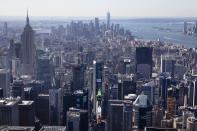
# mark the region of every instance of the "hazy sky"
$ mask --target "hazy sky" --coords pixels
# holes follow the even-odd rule
[[[25,16],[28,7],[30,16],[105,16],[108,9],[110,10],[111,16],[134,17],[189,17],[194,16],[192,17],[197,17],[197,0],[0,0],[0,16]]]

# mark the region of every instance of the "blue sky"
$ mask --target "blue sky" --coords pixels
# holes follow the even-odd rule
[[[89,17],[96,16],[105,16],[108,9],[110,10],[111,16],[132,17],[197,17],[197,0],[0,0],[0,16],[25,16],[27,8],[29,9],[30,16],[91,16]]]

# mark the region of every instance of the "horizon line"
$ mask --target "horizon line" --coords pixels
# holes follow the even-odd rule
[[[115,19],[119,18],[126,19],[139,19],[143,18],[141,19],[145,18],[147,19],[162,18],[175,18],[179,19],[180,18],[197,18],[197,16],[111,16],[111,19]],[[40,17],[49,18],[56,18],[54,17],[59,18],[57,17],[62,18],[97,18],[95,17],[100,18],[104,18],[107,16],[43,16],[29,15],[30,19],[31,17],[36,18],[34,17],[42,18]],[[19,17],[23,18],[27,16],[24,15],[24,16],[17,15],[19,16],[6,16],[0,15],[0,17],[11,17],[9,18],[14,17]]]

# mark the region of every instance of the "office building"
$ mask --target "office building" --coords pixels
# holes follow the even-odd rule
[[[26,25],[23,32],[21,36],[22,48],[22,73],[25,75],[34,75],[35,71],[34,72],[35,68],[35,57],[36,53],[35,51],[34,36],[34,32],[31,26],[30,25],[29,20],[28,13],[27,11]]]
[[[22,97],[20,98],[24,99],[24,84],[22,80],[14,80],[14,81],[11,86],[11,96],[16,98],[17,97]]]
[[[109,31],[110,27],[110,12],[108,10],[107,15],[107,28]]]
[[[0,88],[0,98],[3,98],[3,90],[4,89]]]
[[[118,65],[120,65],[118,71],[118,72],[122,74],[129,75],[131,74],[132,70],[131,60],[128,58],[122,58],[122,60],[120,60],[120,64]]]
[[[193,101],[192,99],[193,103],[193,106],[196,106],[197,104],[197,80],[195,80],[193,81],[194,85],[193,96]]]
[[[187,129],[185,130],[190,131],[195,131],[197,128],[197,119],[194,117],[189,117],[187,120]]]
[[[40,119],[40,122],[44,125],[49,125],[49,95],[47,94],[39,94],[38,97],[36,104],[36,116],[39,121]]]
[[[123,131],[131,131],[132,129],[132,125],[133,127],[132,123],[133,113],[132,115],[133,111],[133,105],[132,101],[128,100],[124,100],[126,101],[123,101],[124,106],[123,110],[124,114],[124,127]]]
[[[14,46],[15,52],[14,50],[15,54],[15,57],[21,59],[22,59],[22,44],[20,43],[15,43]]]
[[[98,33],[100,32],[99,20],[100,19],[96,17],[95,20],[95,32]]]
[[[50,61],[50,56],[48,54],[44,54],[44,55],[38,57],[37,60],[37,64],[36,62],[37,68],[36,74],[37,80],[45,81],[44,82],[44,84],[45,88],[49,88],[47,89],[51,88],[52,85],[53,73],[54,70],[53,69],[52,63]]]
[[[18,104],[19,116],[19,125],[22,126],[34,126],[35,118],[35,106],[34,101],[22,101]]]
[[[21,59],[17,58],[13,58],[12,61],[12,75],[15,77],[19,77],[21,73]]]
[[[91,50],[90,49],[87,53],[87,63],[88,67],[92,67],[93,66],[93,62],[95,58],[95,52]]]
[[[12,60],[15,56],[14,42],[13,38],[12,40],[11,38],[8,49],[8,55],[9,57],[8,61],[10,72],[12,72]]]
[[[124,76],[124,75],[120,77],[118,81],[118,99],[122,100],[125,98],[123,97],[129,94],[136,94],[136,83],[134,79],[133,81],[133,77],[129,76]]]
[[[84,109],[84,110],[88,109],[88,91],[86,90],[77,90],[73,93],[72,97],[73,95],[73,102],[74,106],[73,107],[80,109]]]
[[[166,109],[167,105],[167,90],[169,86],[170,88],[171,82],[171,77],[169,77],[169,74],[162,74],[158,76],[157,81],[159,89],[158,92],[159,99],[159,103],[157,104],[161,104],[159,105],[163,106],[164,109]]]
[[[134,125],[138,127],[139,130],[141,130],[145,128],[147,125],[147,127],[152,126],[152,106],[149,101],[147,96],[143,94],[139,95],[133,104],[134,121]]]
[[[0,125],[18,126],[19,124],[19,114],[18,103],[22,100],[19,98],[8,98],[0,100]]]
[[[155,85],[154,81],[150,81],[152,82],[149,82],[145,84],[140,87],[140,91],[144,93],[144,95],[147,95],[148,99],[151,104],[154,104],[155,99],[154,99]]]
[[[13,39],[11,39],[9,45],[8,49],[9,48],[9,50],[8,50],[10,59],[13,59],[11,58],[15,57],[15,50],[14,46],[15,44]]]
[[[157,106],[153,106],[152,113],[152,126],[155,127],[161,127],[161,120],[162,120],[164,115],[164,111],[162,107]]]
[[[54,125],[55,126],[60,125],[58,126],[62,125],[63,115],[62,117],[63,111],[63,91],[60,87],[59,89],[50,89],[49,92],[49,121],[50,125]]]
[[[71,107],[67,113],[67,122],[66,126],[67,124],[66,128],[67,126],[67,131],[87,131],[88,129],[88,111],[86,110],[82,110],[74,108]]]
[[[33,89],[36,93],[36,95],[47,92],[48,94],[48,90],[45,86],[44,88],[44,82],[42,81],[36,80],[32,80],[25,82],[25,80],[23,80],[25,84],[25,87],[28,87]]]
[[[0,88],[4,89],[3,90],[3,97],[9,97],[10,95],[10,73],[8,69],[0,69]]]
[[[172,56],[168,56],[167,54],[167,56],[161,55],[161,71],[162,73],[166,72],[170,73],[172,77],[174,77],[175,69],[175,61]]]
[[[5,98],[0,100],[0,125],[18,126],[34,126],[35,110],[34,106],[34,102],[32,101],[22,101],[20,97],[15,98],[9,97],[11,98]]]
[[[1,69],[9,69],[10,68],[9,63],[9,55],[7,53],[3,52],[0,56],[0,61],[1,59],[0,64]]]
[[[168,89],[167,104],[167,116],[166,114],[167,117],[165,118],[169,119],[173,117],[176,113],[176,109],[177,111],[176,106],[177,106],[176,102],[176,98],[175,93],[176,93],[175,88],[171,88],[173,87],[169,88]]]
[[[151,78],[152,76],[152,51],[153,49],[149,47],[140,47],[136,48],[136,73],[140,75],[145,78]]]
[[[193,108],[196,104],[197,106],[197,81],[195,80],[190,82],[189,81],[188,92],[188,104],[189,106],[193,106]]]
[[[85,78],[85,65],[75,65],[75,67],[74,65],[72,69],[73,75],[73,91],[78,90],[83,90],[84,88],[85,80],[84,82]]]
[[[75,106],[74,99],[72,92],[65,92],[63,98],[63,115],[64,113],[63,118],[63,125],[66,125],[67,114],[67,110],[68,111],[70,107],[74,107]]]
[[[35,89],[31,87],[28,87],[24,88],[24,100],[28,101],[26,100],[31,101],[29,100],[33,101],[37,101],[38,94],[37,93]]]
[[[183,33],[186,34],[187,34],[187,22],[184,22]]]
[[[110,104],[109,107],[109,119],[108,123],[109,131],[123,131],[124,127],[124,115],[123,111],[124,105],[122,104]]]
[[[8,34],[8,27],[7,22],[4,22],[3,31],[3,33],[6,37]]]
[[[63,115],[64,113],[63,118],[63,124],[66,124],[66,113],[69,109],[71,107],[78,109],[87,110],[88,108],[88,91],[86,90],[76,90],[76,91],[72,93],[73,92],[66,92],[63,97]]]
[[[114,84],[116,85],[112,85],[114,86],[110,88],[110,98],[111,100],[115,100],[118,99],[118,84]]]

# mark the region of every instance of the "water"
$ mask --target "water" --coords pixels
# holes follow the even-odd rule
[[[130,30],[134,36],[145,41],[154,41],[158,40],[159,37],[162,42],[172,43],[170,44],[179,45],[183,45],[188,48],[192,48],[197,47],[197,36],[191,36],[185,35],[181,32],[183,32],[183,22],[189,22],[189,28],[194,26],[196,19],[197,18],[140,18],[136,19],[112,19],[111,23],[118,24],[119,24],[126,29]],[[64,25],[65,26],[70,23],[73,19],[65,19],[67,20],[62,20],[62,22],[51,21],[48,23],[50,28],[51,25],[52,26]],[[40,33],[46,32],[50,32],[50,29],[45,29],[39,30],[38,28],[37,32]],[[90,20],[95,20],[91,19],[86,20],[82,19],[83,22],[88,24]],[[101,19],[99,23],[106,22],[106,20],[105,19]],[[76,21],[81,20],[81,19],[77,19]]]
[[[161,41],[177,45],[184,45],[185,47],[192,48],[197,47],[197,36],[191,36],[185,35],[182,33],[183,29],[183,22],[186,20],[182,19],[133,19],[129,20],[115,20],[111,22],[115,23],[119,23],[123,28],[131,30],[132,34],[133,35],[140,39],[144,40],[145,41],[154,41],[158,40],[159,37]],[[195,25],[191,24],[190,27],[194,26]],[[186,21],[194,21],[189,19],[189,20]]]

